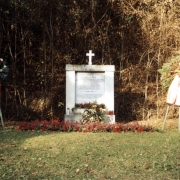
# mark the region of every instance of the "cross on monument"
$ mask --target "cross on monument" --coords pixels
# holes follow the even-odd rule
[[[93,54],[91,49],[90,51],[89,49],[89,53],[86,53],[86,56],[89,56],[89,65],[92,65],[92,56],[95,56],[94,52]]]

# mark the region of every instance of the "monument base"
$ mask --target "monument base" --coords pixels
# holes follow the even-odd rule
[[[82,114],[76,114],[72,113],[68,115],[66,114],[65,113],[64,120],[67,121],[80,122],[82,118]],[[106,115],[105,121],[104,122],[112,124],[116,123],[115,122],[115,115]]]
[[[106,115],[105,122],[112,124],[116,123],[115,122],[115,115]]]

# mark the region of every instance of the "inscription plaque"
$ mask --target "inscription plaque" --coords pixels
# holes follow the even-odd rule
[[[103,73],[98,73],[92,72],[94,73],[77,72],[76,75],[76,103],[92,102],[96,100],[97,102],[102,103],[103,103],[103,98],[105,90],[105,74]]]

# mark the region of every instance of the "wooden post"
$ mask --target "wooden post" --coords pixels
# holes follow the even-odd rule
[[[180,105],[179,107],[179,117],[178,128],[179,133],[180,131]]]
[[[166,111],[166,113],[164,118],[163,127],[162,125],[162,130],[164,130],[165,125],[168,113],[170,105],[168,104]],[[180,106],[178,106],[179,110],[178,124],[178,130],[180,133]]]
[[[0,109],[0,115],[2,126],[3,131],[5,128],[4,129],[4,124],[2,115],[1,106]]]
[[[163,131],[165,126],[165,125],[168,113],[170,105],[168,104],[166,111],[165,117],[164,118],[164,122],[162,128]]]
[[[1,81],[0,83],[0,117],[3,130],[4,130],[4,124],[2,115],[1,106]]]

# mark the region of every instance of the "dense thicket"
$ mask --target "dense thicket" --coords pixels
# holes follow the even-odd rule
[[[116,116],[119,121],[149,118],[152,115],[160,116],[164,110],[161,106],[161,95],[164,95],[159,84],[159,77],[158,70],[167,59],[167,58],[177,54],[180,46],[179,27],[180,23],[179,19],[180,3],[176,0],[70,0],[0,0],[0,57],[7,61],[10,68],[10,73],[6,88],[3,88],[2,97],[2,105],[3,113],[6,119],[25,120],[44,119],[56,118],[63,119],[64,109],[58,106],[59,102],[65,103],[65,64],[69,63],[74,64],[87,64],[86,52],[91,48],[95,54],[93,60],[93,64],[114,64],[116,68],[115,77],[115,112]]]

